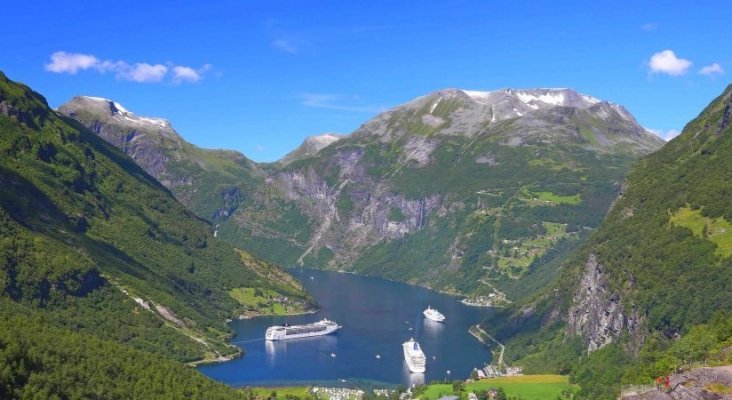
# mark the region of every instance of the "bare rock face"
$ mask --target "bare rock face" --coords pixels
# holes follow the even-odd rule
[[[574,295],[568,318],[568,333],[579,335],[584,339],[587,346],[587,352],[590,353],[611,343],[620,336],[626,330],[630,331],[634,339],[638,336],[641,319],[636,310],[626,314],[619,294],[611,291],[607,283],[602,266],[598,261],[595,255],[591,254],[586,262],[585,269],[578,288]]]
[[[428,217],[441,203],[439,194],[420,199],[406,199],[403,194],[396,194],[386,182],[381,182],[370,176],[363,165],[359,164],[364,154],[360,149],[341,149],[331,157],[332,167],[338,171],[338,176],[335,184],[330,184],[326,179],[311,168],[282,171],[267,178],[268,184],[283,194],[284,198],[298,205],[300,210],[311,220],[313,232],[304,245],[305,249],[297,261],[301,264],[306,257],[326,248],[334,253],[334,259],[330,261],[333,266],[347,264],[355,260],[363,249],[382,239],[398,239],[423,227]],[[339,211],[338,202],[345,198],[352,204],[350,212],[346,213]],[[393,220],[389,217],[393,209],[398,209],[401,216],[400,220]],[[241,225],[256,224],[260,221],[240,220]]]
[[[697,400],[701,399],[716,400],[732,400],[732,394],[726,393],[718,393],[709,389],[716,384],[725,387],[732,387],[732,366],[723,366],[719,367],[708,367],[698,368],[672,375],[671,374],[668,387],[663,386],[658,389],[652,386],[625,389],[620,398],[626,400]]]

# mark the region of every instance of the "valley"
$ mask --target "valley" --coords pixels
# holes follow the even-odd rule
[[[732,85],[725,84],[730,64],[726,41],[732,6],[702,2],[682,7],[604,2],[539,4],[469,2],[445,5],[399,2],[281,4],[276,2],[156,4],[74,4],[62,1],[56,4],[4,4],[4,38],[0,66],[0,399],[462,400],[732,399]]]
[[[506,289],[525,279],[551,280],[555,272],[545,266],[567,255],[599,224],[620,188],[623,176],[634,159],[661,146],[661,141],[641,127],[623,107],[566,89],[505,90],[482,92],[448,89],[424,96],[376,116],[350,135],[313,137],[277,164],[257,164],[234,152],[202,150],[184,141],[165,119],[136,116],[112,100],[78,96],[58,109],[122,149],[174,192],[178,200],[215,225],[217,235],[259,257],[286,266],[298,265],[348,271],[418,284],[444,292],[478,296],[509,294],[508,302],[519,299]]]

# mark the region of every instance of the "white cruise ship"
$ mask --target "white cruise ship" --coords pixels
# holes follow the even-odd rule
[[[326,335],[335,332],[342,327],[335,322],[325,319],[314,323],[302,325],[282,326],[271,326],[266,330],[265,339],[271,341],[283,340],[308,337]]]
[[[416,342],[413,338],[409,338],[411,339],[403,343],[403,347],[404,357],[408,367],[411,372],[416,373],[421,373],[425,372],[426,368],[426,358],[418,342]]]
[[[433,309],[429,306],[427,306],[429,307],[422,312],[425,316],[425,317],[431,320],[438,322],[442,322],[445,320],[445,316],[437,310]]]

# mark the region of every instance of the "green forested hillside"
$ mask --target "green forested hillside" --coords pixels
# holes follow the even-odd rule
[[[507,353],[536,369],[565,369],[572,372],[582,386],[585,398],[613,398],[621,380],[641,383],[691,359],[683,354],[698,353],[695,360],[708,356],[713,343],[725,343],[731,334],[728,321],[732,312],[732,261],[730,233],[732,218],[732,168],[732,128],[730,118],[732,107],[732,86],[718,97],[674,139],[658,151],[640,160],[632,168],[623,192],[605,221],[584,247],[566,262],[559,282],[531,301],[506,310],[484,325],[509,341]],[[580,364],[574,364],[581,354],[593,349],[592,342],[600,343],[608,337],[613,343],[589,354]],[[598,268],[594,277],[595,287],[586,286],[594,259]],[[582,290],[590,290],[598,307],[587,306],[593,301]],[[706,348],[696,351],[686,345]],[[578,331],[582,338],[570,339]],[[587,319],[580,315],[589,312]],[[600,368],[612,364],[617,367]]]
[[[87,399],[226,399],[243,398],[243,395],[225,385],[214,382],[193,370],[165,357],[142,351],[88,334],[80,334],[53,327],[52,322],[39,315],[33,317],[9,315],[3,313],[0,317],[0,399],[66,399],[70,398]]]
[[[249,257],[213,237],[212,227],[181,206],[168,191],[126,156],[73,120],[59,115],[48,107],[43,97],[24,86],[13,82],[0,73],[0,307],[2,314],[42,321],[52,333],[64,336],[76,332],[100,338],[111,347],[124,345],[181,361],[188,361],[234,354],[238,350],[224,342],[230,332],[224,319],[258,312],[257,306],[239,303],[229,292],[238,288],[260,288],[284,295],[292,312],[311,307],[311,300],[299,284],[274,266]],[[0,348],[28,347],[27,351],[45,353],[42,337],[23,343],[12,340],[13,335],[6,335]],[[79,357],[98,357],[79,348],[70,351]]]

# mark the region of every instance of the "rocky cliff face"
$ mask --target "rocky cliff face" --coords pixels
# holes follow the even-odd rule
[[[177,184],[168,171],[167,165],[170,160],[167,149],[172,153],[178,153],[183,146],[184,141],[173,129],[166,119],[141,117],[130,112],[118,103],[111,100],[97,97],[77,96],[60,107],[58,111],[77,120],[86,126],[92,131],[123,151],[132,158],[149,173],[154,176],[168,188]]]
[[[124,152],[172,192],[176,198],[202,217],[214,221],[218,221],[229,217],[243,199],[242,193],[248,193],[259,175],[255,164],[238,152],[226,150],[209,150],[199,148],[185,141],[166,119],[141,116],[134,114],[115,101],[98,97],[78,96],[59,107],[59,112],[77,120],[98,135]]]
[[[622,303],[620,294],[609,287],[602,265],[598,261],[596,255],[591,254],[588,258],[577,290],[574,295],[571,308],[569,309],[567,329],[570,334],[580,335],[585,342],[588,354],[611,343],[627,331],[636,342],[643,342],[639,336],[642,320],[635,308],[630,312],[626,311]]]

